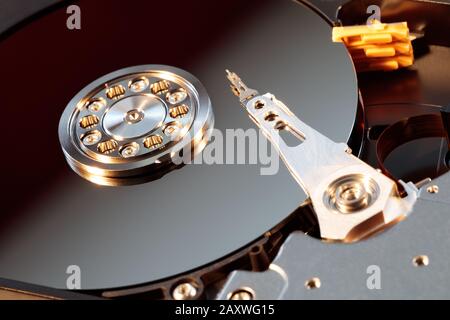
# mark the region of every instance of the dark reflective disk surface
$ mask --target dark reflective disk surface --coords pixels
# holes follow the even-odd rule
[[[84,180],[72,171],[66,163],[58,139],[58,123],[63,110],[72,97],[93,80],[118,69],[143,64],[167,64],[186,70],[196,76],[206,88],[212,101],[216,128],[221,130],[241,128],[245,130],[255,127],[229,90],[224,73],[226,67],[235,71],[251,86],[263,93],[269,91],[286,103],[300,118],[336,141],[347,141],[353,126],[357,105],[357,83],[352,63],[343,45],[331,43],[331,27],[311,9],[290,1],[133,1],[78,1],[82,14],[82,30],[68,30],[66,26],[67,13],[64,7],[37,18],[0,42],[0,60],[2,96],[3,166],[2,208],[0,222],[0,277],[65,289],[68,265],[80,266],[82,289],[110,288],[160,280],[209,264],[244,246],[284,219],[305,200],[305,196],[281,162],[267,164],[267,159],[248,165],[239,164],[189,165],[169,173],[156,181],[128,187],[101,187]],[[276,174],[262,176],[259,168],[272,166]]]

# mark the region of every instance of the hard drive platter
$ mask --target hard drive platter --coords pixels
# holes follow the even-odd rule
[[[444,297],[448,278],[437,272],[431,279],[440,279],[439,291],[423,284],[426,278],[411,282],[396,279],[395,274],[409,275],[416,271],[404,271],[401,262],[414,253],[407,265],[441,267],[449,260],[443,252],[448,223],[445,219],[421,220],[426,209],[441,214],[447,202],[445,189],[449,160],[449,59],[448,22],[434,18],[450,11],[448,3],[407,0],[408,6],[398,7],[394,0],[373,1],[382,11],[381,21],[367,26],[368,34],[385,23],[394,29],[407,20],[410,53],[414,49],[414,65],[391,72],[364,72],[359,68],[370,66],[348,45],[356,39],[348,36],[341,44],[331,41],[336,29],[366,24],[369,2],[349,0],[328,17],[309,1],[266,0],[262,1],[134,1],[132,5],[119,1],[57,1],[0,34],[0,58],[4,143],[3,209],[0,218],[0,278],[8,279],[6,287],[26,282],[28,291],[39,291],[47,296],[65,297],[68,289],[85,297],[115,298],[188,299],[398,298],[416,296]],[[345,286],[340,281],[367,276],[365,266],[376,263],[389,265],[389,292],[378,295],[353,281]],[[81,26],[70,27],[71,7],[81,11]],[[74,266],[81,274],[78,285],[71,289],[68,282]],[[385,43],[374,49],[370,43],[366,52],[386,53]],[[412,242],[412,233],[424,231],[420,241]],[[286,131],[296,141],[277,140]],[[404,43],[396,43],[394,52],[404,49]],[[430,245],[437,238],[442,245],[431,249]],[[328,281],[330,289],[315,290]],[[387,39],[385,34],[366,39]],[[300,276],[302,281],[286,284]],[[325,270],[334,263],[333,273]],[[369,262],[371,255],[380,261]]]

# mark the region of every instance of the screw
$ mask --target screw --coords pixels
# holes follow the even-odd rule
[[[99,142],[100,141],[102,136],[100,132],[98,131],[92,131],[83,136],[82,139],[83,144],[87,146],[93,145]]]
[[[175,138],[179,133],[180,132],[180,128],[178,124],[176,123],[170,123],[163,129],[163,133],[167,136],[171,138]]]
[[[148,85],[148,80],[145,78],[141,78],[132,82],[130,86],[131,91],[136,92],[140,92],[146,89]]]
[[[91,101],[88,105],[88,109],[91,111],[96,112],[103,108],[106,104],[104,100],[102,99],[96,99],[98,100]]]
[[[183,89],[182,88],[172,93],[168,93],[166,96],[166,100],[171,104],[175,104],[179,103],[183,101],[187,98],[187,92]]]
[[[144,113],[141,111],[137,109],[132,109],[126,113],[125,118],[124,120],[129,124],[135,124],[141,121],[144,117]]]
[[[431,185],[433,186],[429,186],[427,189],[427,192],[431,194],[437,194],[439,191],[439,187],[436,185]]]
[[[175,287],[172,293],[173,298],[176,300],[189,300],[194,298],[197,294],[197,289],[192,283],[188,282],[183,282],[185,283],[181,283]]]
[[[230,300],[253,300],[253,294],[249,291],[245,289],[239,289],[232,293],[229,299]]]
[[[120,151],[121,156],[125,158],[130,158],[136,156],[139,151],[139,146],[137,143],[133,142],[133,143],[127,145],[123,147]]]

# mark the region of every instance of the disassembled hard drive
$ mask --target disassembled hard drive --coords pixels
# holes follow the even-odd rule
[[[170,300],[349,299],[450,299],[448,207],[450,203],[449,185],[450,21],[450,1],[387,0],[311,1],[266,0],[203,2],[174,0],[167,2],[137,1],[131,6],[123,6],[120,1],[59,1],[17,23],[0,25],[0,64],[2,72],[2,100],[7,147],[4,202],[0,223],[0,299],[166,299]]]

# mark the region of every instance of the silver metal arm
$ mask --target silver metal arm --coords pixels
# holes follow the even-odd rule
[[[309,196],[317,216],[321,232],[321,236],[325,239],[344,241],[355,241],[365,237],[396,221],[400,220],[410,212],[417,196],[417,190],[412,183],[404,184],[409,196],[403,199],[399,196],[396,183],[378,171],[351,154],[350,148],[344,143],[336,143],[309,126],[296,117],[284,104],[269,93],[261,95],[255,90],[249,89],[237,75],[227,70],[227,76],[231,83],[232,90],[239,98],[242,105],[248,112],[250,117],[274,146],[294,178]],[[298,139],[299,144],[293,147],[288,145],[281,135],[282,130]]]

